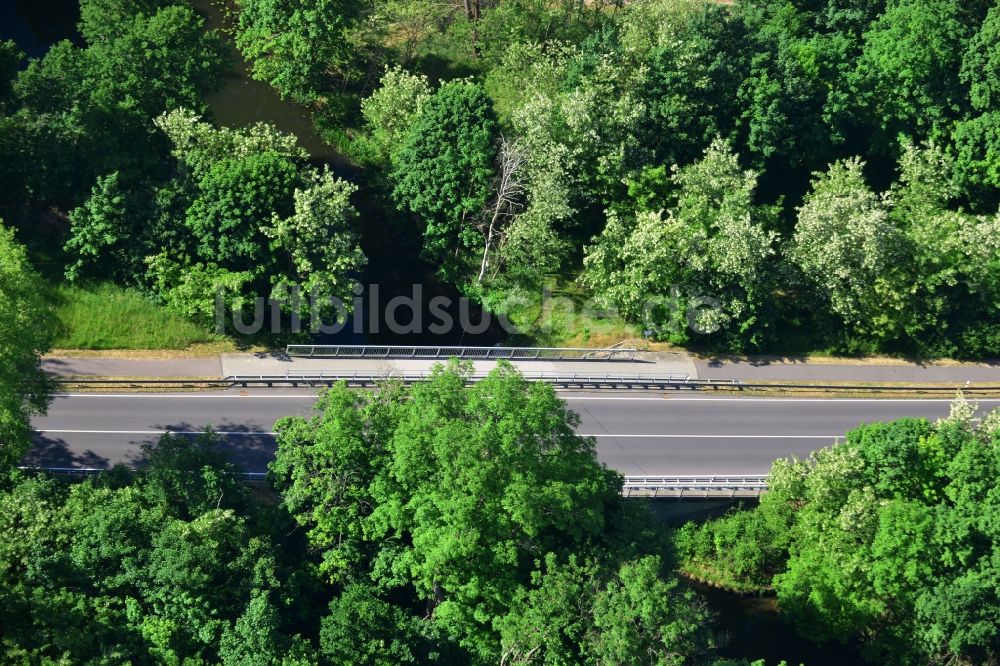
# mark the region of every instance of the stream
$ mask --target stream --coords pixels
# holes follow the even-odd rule
[[[207,29],[218,30],[224,37],[231,56],[231,68],[222,78],[220,87],[206,96],[206,102],[217,124],[229,127],[245,126],[264,121],[283,132],[294,134],[298,139],[299,144],[308,152],[314,161],[327,164],[340,176],[351,169],[346,159],[322,139],[314,127],[308,109],[287,100],[283,100],[277,92],[267,84],[250,77],[247,64],[232,41],[233,22],[232,3],[224,0],[192,0],[192,5],[205,19]]]

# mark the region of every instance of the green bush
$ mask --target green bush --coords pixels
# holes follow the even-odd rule
[[[763,513],[758,511],[735,511],[718,520],[703,525],[687,524],[676,533],[676,547],[682,570],[690,575],[743,591],[761,590],[769,587],[771,577],[780,567],[784,559],[783,549],[778,544],[779,540]]]

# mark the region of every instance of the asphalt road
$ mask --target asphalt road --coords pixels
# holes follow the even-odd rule
[[[948,400],[778,399],[692,397],[666,397],[654,394],[589,394],[567,393],[562,396],[581,417],[580,433],[597,437],[599,458],[626,475],[718,474],[765,474],[774,459],[790,455],[802,456],[828,444],[858,424],[910,416],[937,418],[948,413]],[[162,432],[195,433],[210,425],[223,435],[234,460],[250,471],[264,471],[275,450],[274,422],[285,414],[310,414],[313,397],[305,392],[246,391],[191,394],[61,394],[54,399],[47,416],[35,419],[35,444],[25,463],[56,467],[105,467],[117,462],[136,463],[141,460],[140,444],[157,440]],[[1000,406],[1000,399],[980,403],[983,410]]]

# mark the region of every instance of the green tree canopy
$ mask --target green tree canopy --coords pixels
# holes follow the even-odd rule
[[[154,14],[165,5],[174,3],[163,0],[80,0],[80,21],[77,27],[80,33],[88,44],[107,42],[119,37],[128,32],[136,18],[140,16],[148,16]]]
[[[670,663],[665,655],[698,654],[707,643],[697,621],[685,624],[682,613],[703,617],[688,597],[663,580],[658,558],[621,564],[622,551],[612,545],[627,532],[629,510],[619,500],[620,477],[597,463],[593,441],[574,434],[578,419],[547,385],[525,381],[511,365],[503,364],[472,386],[466,384],[472,367],[457,362],[436,368],[430,380],[408,389],[390,384],[377,393],[359,393],[338,386],[321,397],[315,418],[288,418],[278,423],[279,449],[270,471],[291,514],[307,529],[310,541],[322,555],[322,568],[332,581],[346,585],[357,605],[351,610],[338,601],[324,627],[327,648],[334,654],[366,655],[377,640],[405,661],[426,649],[421,642],[432,636],[441,650],[463,649],[476,663],[495,662],[505,653],[537,651],[541,642],[549,646],[551,660],[573,655],[573,662],[627,661],[638,654],[664,655],[643,663]],[[592,649],[558,637],[566,621],[584,626],[579,635],[593,635]],[[365,633],[351,651],[345,646],[347,622],[361,622]],[[549,570],[557,569],[573,579],[551,590],[543,575],[542,561]],[[580,615],[567,618],[547,607],[528,610],[536,601]],[[580,598],[577,591],[600,588],[596,596]],[[404,644],[388,637],[410,635]],[[525,622],[537,622],[526,635]],[[368,579],[375,587],[358,586]],[[397,609],[385,603],[395,598]]]
[[[392,174],[394,185],[393,196],[401,207],[419,216],[424,224],[424,252],[428,258],[438,264],[446,277],[460,280],[463,256],[468,249],[478,246],[478,235],[473,221],[487,205],[496,154],[497,125],[490,101],[481,87],[466,80],[443,85],[426,102],[399,149]]]
[[[54,44],[42,58],[30,60],[27,68],[18,73],[10,100],[4,106],[8,116],[0,119],[0,163],[12,191],[11,202],[1,201],[8,217],[20,227],[35,229],[38,217],[51,208],[67,211],[82,204],[97,179],[117,171],[123,190],[141,189],[147,182],[169,176],[170,162],[166,158],[167,146],[152,124],[153,117],[175,107],[203,108],[202,94],[214,86],[224,63],[222,43],[214,32],[204,30],[204,20],[188,5],[110,0],[93,0],[83,3],[81,25],[86,42],[82,47],[65,40]],[[56,228],[52,242],[64,241]],[[15,135],[8,140],[3,137],[8,128]]]
[[[105,108],[117,108],[141,115],[145,123],[160,113],[181,106],[196,106],[202,103],[202,94],[214,86],[224,60],[221,43],[215,35],[202,31],[203,19],[187,6],[167,6],[149,16],[137,15],[116,39],[93,42],[85,52],[88,62],[89,75],[96,85],[90,92],[96,104]]]
[[[746,55],[749,45],[743,22],[735,19],[727,9],[706,4],[705,9],[682,26],[681,31],[674,41],[656,48],[651,55],[650,70],[641,93],[649,108],[650,120],[649,139],[657,148],[657,159],[668,164],[686,164],[697,159],[705,146],[718,136],[733,138],[740,114],[735,104],[740,83],[747,74],[749,65]],[[694,79],[702,83],[696,86],[690,85]]]
[[[0,527],[8,537],[0,547],[0,619],[5,627],[0,649],[3,660],[148,663],[315,664],[317,657],[296,619],[294,607],[313,600],[314,580],[295,539],[273,539],[267,529],[284,530],[290,526],[254,500],[210,434],[194,439],[166,439],[147,449],[148,465],[135,475],[121,468],[98,478],[72,484],[43,477],[21,477],[9,491],[0,492]]]
[[[920,137],[935,138],[948,130],[948,123],[964,110],[966,94],[959,83],[958,76],[966,46],[976,26],[971,27],[963,21],[962,3],[952,0],[921,0],[888,3],[886,10],[866,32],[863,53],[858,63],[857,78],[860,91],[874,105],[887,138],[894,139],[897,132],[915,133]]]
[[[12,88],[13,81],[24,57],[24,54],[13,40],[0,41],[0,109],[4,108],[8,102]]]
[[[346,304],[351,303],[353,283],[365,261],[352,226],[356,213],[350,199],[357,187],[309,164],[295,137],[263,123],[242,129],[216,128],[187,109],[178,109],[157,117],[155,123],[171,141],[177,168],[172,178],[148,190],[124,192],[116,173],[100,180],[90,199],[70,215],[73,224],[66,248],[76,256],[68,275],[107,275],[109,266],[150,290],[172,309],[207,323],[213,320],[217,287],[225,287],[229,307],[237,308],[256,297],[287,298],[293,285],[301,289],[300,314],[306,314],[309,294],[319,298],[339,297]],[[127,267],[147,265],[145,277]]]
[[[752,203],[758,175],[741,169],[737,157],[726,142],[716,139],[705,152],[702,160],[676,171],[670,178],[674,197],[666,212],[639,212],[633,221],[613,213],[604,231],[587,250],[582,281],[608,303],[618,307],[627,316],[657,331],[662,337],[682,342],[689,338],[688,324],[732,340],[737,346],[759,334],[756,317],[768,290],[768,259],[774,252],[775,232],[766,229],[773,223],[772,210]],[[711,307],[698,308],[698,302]]]
[[[832,164],[827,172],[816,174],[812,189],[799,209],[790,256],[829,305],[848,327],[880,337],[893,337],[898,319],[892,310],[899,307],[898,282],[894,280],[893,269],[904,255],[902,235],[888,218],[888,207],[883,198],[871,191],[864,179],[862,162],[857,158]]]
[[[127,280],[132,276],[137,267],[131,244],[139,232],[130,216],[125,195],[121,188],[119,174],[115,172],[105,177],[99,177],[89,199],[81,206],[70,212],[71,236],[64,249],[75,259],[66,269],[66,277],[72,281],[85,276],[112,276]]]
[[[199,257],[231,269],[249,265],[267,267],[271,259],[261,229],[270,219],[273,214],[284,217],[290,214],[292,193],[300,183],[298,169],[294,162],[274,152],[264,152],[240,158],[220,160],[212,165],[197,184],[198,194],[188,209],[185,222],[197,238]]]
[[[518,663],[659,664],[697,663],[709,657],[706,648],[712,639],[704,632],[705,608],[693,604],[690,594],[681,591],[676,581],[664,580],[660,574],[661,563],[658,557],[649,556],[624,564],[616,571],[606,572],[591,562],[581,563],[571,554],[564,565],[549,556],[543,569],[534,573],[535,585],[517,598],[512,611],[500,622],[504,663]],[[686,609],[683,615],[677,612],[678,607]]]
[[[0,223],[0,443],[0,473],[18,463],[30,446],[32,432],[30,418],[44,410],[48,399],[48,381],[38,365],[39,355],[48,351],[55,333],[55,320],[43,296],[41,280],[28,261],[24,247],[16,242],[13,231],[5,228]]]
[[[247,0],[240,5],[237,38],[237,44],[251,64],[254,78],[269,83],[284,96],[304,104],[319,100],[332,81],[344,76],[351,59],[350,43],[345,37],[348,29],[357,18],[361,3],[356,0]]]
[[[381,79],[379,88],[361,102],[361,110],[372,136],[372,140],[384,159],[389,159],[397,150],[432,93],[427,77],[411,73],[398,66],[394,68],[387,67]]]
[[[993,6],[989,11],[978,32],[970,39],[962,62],[961,81],[968,86],[971,105],[979,113],[956,124],[953,137],[958,147],[957,169],[968,191],[974,195],[984,189],[995,191],[1000,188],[1000,82],[1000,8]],[[987,201],[996,201],[998,196],[987,197]]]
[[[969,94],[972,105],[980,111],[996,110],[1000,108],[1000,40],[1000,7],[992,6],[987,14],[985,19],[974,36],[970,39],[962,61],[961,76],[962,81],[969,85]]]
[[[1000,645],[997,616],[1000,600],[997,595],[996,536],[998,497],[993,480],[1000,464],[1000,413],[994,412],[977,420],[974,407],[959,396],[949,417],[932,424],[920,418],[870,424],[848,432],[845,442],[813,453],[807,461],[787,460],[774,464],[767,492],[748,520],[738,513],[698,528],[687,528],[679,543],[684,568],[697,570],[700,563],[736,573],[736,579],[772,582],[782,610],[811,641],[860,639],[869,658],[887,664],[937,663],[948,661],[985,664],[996,658]],[[767,556],[758,560],[735,558],[729,544],[742,542],[760,547]]]

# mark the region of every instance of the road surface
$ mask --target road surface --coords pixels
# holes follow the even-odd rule
[[[815,449],[831,444],[844,432],[864,422],[883,421],[907,416],[937,418],[948,413],[948,400],[798,399],[728,398],[642,394],[562,394],[570,407],[581,415],[580,433],[596,437],[599,456],[607,465],[627,475],[765,474],[775,458],[791,455],[803,457]],[[141,460],[140,444],[156,441],[162,432],[195,433],[210,425],[222,435],[234,460],[250,472],[265,471],[275,449],[274,421],[288,414],[309,415],[315,396],[305,391],[252,390],[177,394],[66,394],[55,396],[47,416],[35,419],[35,444],[25,463],[55,467],[104,467],[119,462],[134,464]],[[1000,399],[980,402],[983,410],[1000,407]]]

